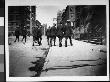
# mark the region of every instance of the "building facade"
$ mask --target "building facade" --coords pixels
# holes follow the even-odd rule
[[[65,9],[61,10],[60,9],[57,13],[57,26],[61,25],[59,24],[62,23],[62,15],[65,11]]]
[[[35,18],[36,14],[36,7],[34,6],[9,6],[8,9],[8,27],[9,35],[12,34],[14,34],[15,29],[18,27],[20,30],[22,34],[22,28],[23,30],[24,26],[26,26],[26,30],[27,28],[29,35],[32,31],[31,27],[32,28],[35,24],[34,25],[35,21],[36,16]]]
[[[66,22],[69,21],[70,21],[70,23],[73,28],[73,37],[74,39],[83,40],[95,40],[95,39],[100,42],[102,42],[106,40],[106,7],[103,5],[93,5],[95,6],[91,5],[68,5],[65,10],[60,17],[58,15],[57,18],[58,20],[59,18],[64,26]],[[58,21],[57,25],[59,23]],[[104,42],[105,43],[107,42]]]

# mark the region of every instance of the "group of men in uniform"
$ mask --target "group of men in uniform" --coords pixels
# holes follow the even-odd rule
[[[68,23],[68,21],[65,25],[64,27],[62,24],[62,23],[58,26],[56,28],[56,24],[54,24],[51,28],[49,27],[46,32],[47,39],[48,45],[52,46],[52,41],[54,41],[54,46],[57,46],[55,45],[56,39],[57,36],[59,39],[59,47],[62,47],[62,40],[64,36],[65,38],[65,47],[67,47],[67,41],[69,37],[70,41],[70,45],[72,46],[73,45],[72,42],[72,37],[73,31],[72,33],[72,28]]]
[[[41,44],[42,38],[42,30],[40,26],[35,26],[37,27],[34,27],[32,31],[33,37],[33,47],[35,42],[36,44],[36,41],[39,45],[39,47],[42,43]],[[19,43],[19,36],[22,35],[22,40],[20,41],[23,41],[24,40],[26,44],[27,35],[27,33],[28,35],[27,30],[25,25],[21,31],[19,27],[18,26],[15,30],[15,35],[16,37],[14,42],[16,42],[18,40]]]
[[[14,42],[16,42],[18,40],[19,43],[19,36],[22,35],[23,37],[21,41],[23,41],[25,38],[25,42],[26,42],[27,36],[27,30],[25,25],[21,31],[19,27],[16,27],[15,32],[15,34],[16,38]]]
[[[72,34],[73,34],[72,30],[73,30],[70,24],[68,24],[68,22],[64,25],[63,26],[61,22],[60,25],[56,27],[56,24],[55,24],[51,27],[48,28],[46,32],[47,39],[48,45],[52,46],[53,41],[54,42],[54,46],[56,46],[55,42],[56,44],[56,37],[60,38],[59,39],[59,47],[62,47],[62,39],[65,38],[65,47],[67,47],[67,41],[69,37],[71,47],[73,45],[72,42]],[[35,42],[36,44],[36,42],[40,45],[38,46],[42,45],[41,40],[42,42],[42,30],[40,26],[35,26],[37,27],[34,27],[32,31],[33,37],[33,47]],[[25,43],[26,41],[27,36],[26,38],[27,35],[27,31],[25,26],[22,31],[22,37],[23,35],[22,42],[24,38],[25,39]],[[15,31],[15,35],[16,37],[15,42],[16,42],[17,38],[19,42],[19,37],[20,33],[18,27]]]

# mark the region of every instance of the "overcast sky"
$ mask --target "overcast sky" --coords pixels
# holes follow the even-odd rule
[[[58,10],[61,10],[65,8],[67,6],[38,6],[36,9],[36,19],[38,20],[43,24],[47,23],[47,26],[52,26],[54,24],[52,23],[56,21],[52,21],[54,20],[52,19],[57,17],[57,14]]]
[[[62,10],[62,9],[66,8],[67,5],[87,5],[91,4],[89,5],[94,4],[105,4],[103,2],[107,3],[107,0],[7,0],[5,1],[6,5],[10,6],[15,5],[13,6],[18,6],[23,5],[21,6],[30,5],[35,5],[37,7],[36,10],[36,19],[40,21],[41,23],[42,24],[47,23],[48,27],[49,25],[52,26],[53,21],[54,20],[52,19],[57,17],[57,14],[58,10]]]
[[[10,2],[11,3],[8,2],[9,5],[13,5],[11,4],[16,5],[13,3],[16,3],[18,5],[25,5],[23,4],[29,5],[27,4],[32,5],[36,5],[36,20],[38,20],[42,23],[40,24],[47,24],[47,26],[52,26],[53,24],[53,18],[56,18],[57,16],[57,14],[58,10],[62,10],[62,9],[66,8],[68,1],[69,0],[9,0]]]

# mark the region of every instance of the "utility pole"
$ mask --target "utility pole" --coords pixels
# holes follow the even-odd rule
[[[31,16],[32,18],[31,6],[30,7],[30,34],[32,34],[32,19]]]

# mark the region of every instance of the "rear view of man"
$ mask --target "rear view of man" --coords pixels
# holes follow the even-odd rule
[[[24,38],[26,43],[27,35],[27,30],[25,26],[22,31],[22,37],[23,35],[22,42],[23,40]]]
[[[65,42],[65,47],[67,47],[67,41],[69,37],[70,41],[70,45],[72,46],[73,45],[72,42],[72,37],[71,37],[73,33],[72,31],[72,27],[70,25],[68,21],[67,22],[64,28],[64,30]]]
[[[50,25],[46,32],[47,39],[48,45],[50,45],[49,41],[50,43]]]
[[[17,27],[15,31],[15,34],[16,38],[14,42],[16,42],[17,39],[19,43],[19,41],[20,31],[18,27]]]
[[[63,32],[63,27],[61,23],[57,28],[57,36],[59,39],[59,47],[62,47],[62,41],[64,33]]]
[[[39,46],[43,44],[41,43],[42,39],[42,30],[40,26],[39,25],[37,31],[38,29],[37,33],[38,41]]]
[[[36,42],[37,38],[37,30],[38,32],[37,27],[33,27],[32,31],[33,39],[33,45],[34,47],[34,42]]]
[[[56,28],[56,24],[54,24],[52,28],[51,26],[50,33],[50,46],[52,46],[52,39],[54,42],[54,46],[57,46],[55,45],[56,39],[56,35],[57,29]]]

